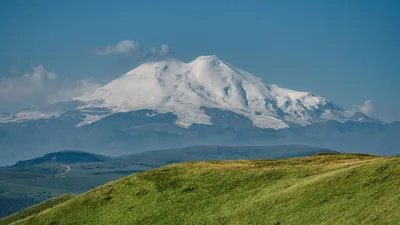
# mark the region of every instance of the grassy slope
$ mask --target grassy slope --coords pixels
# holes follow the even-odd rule
[[[279,160],[252,160],[188,163],[176,164],[137,174],[104,185],[65,203],[16,223],[17,224],[160,224],[331,224],[400,224],[400,168],[400,157],[391,158],[341,154],[339,155],[322,155],[295,159]]]
[[[70,194],[66,194],[46,201],[34,206],[25,209],[19,212],[4,218],[0,218],[0,225],[10,224],[11,223],[28,217],[32,215],[37,214],[45,210],[53,207],[54,206],[64,202],[74,197],[74,196]]]
[[[287,146],[196,146],[176,149],[172,149],[139,153],[112,158],[85,152],[75,151],[66,151],[51,153],[44,156],[29,160],[21,161],[15,165],[8,167],[0,167],[0,218],[14,213],[52,197],[58,196],[64,193],[72,193],[77,194],[82,193],[111,181],[116,180],[134,173],[159,167],[168,164],[179,162],[195,161],[218,160],[224,159],[226,160],[260,158],[273,158],[296,157],[310,155],[320,152],[330,152],[332,150],[309,146],[293,145]],[[59,164],[66,164],[71,166],[72,170],[65,174],[59,175],[65,171],[65,168]]]
[[[178,149],[174,149],[139,153],[120,157],[111,158],[90,153],[69,151],[50,153],[45,156],[30,160],[20,162],[20,166],[16,165],[9,167],[0,168],[0,195],[15,196],[26,192],[32,194],[45,188],[53,193],[82,193],[111,181],[115,180],[130,174],[150,169],[177,162],[198,161],[228,159],[271,158],[293,157],[300,156],[311,155],[317,152],[326,152],[332,150],[308,146],[295,146],[291,145],[289,146],[215,146],[197,146]],[[72,170],[61,176],[54,175],[64,172],[65,168],[54,162],[36,165],[31,165],[28,163],[36,160],[40,161],[57,154],[64,154],[64,158],[59,158],[59,160],[73,161],[75,159],[81,160],[89,157],[108,159],[104,162],[64,163],[71,166]],[[8,187],[8,183],[18,185],[18,189]],[[72,158],[66,158],[66,155]]]

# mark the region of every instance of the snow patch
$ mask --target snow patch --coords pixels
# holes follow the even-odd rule
[[[49,119],[55,118],[59,116],[60,114],[52,112],[48,112],[30,111],[22,111],[15,114],[7,116],[4,116],[0,117],[0,123],[20,122],[23,122],[29,120]]]

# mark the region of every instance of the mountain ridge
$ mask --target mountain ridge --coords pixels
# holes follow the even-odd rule
[[[174,122],[177,117],[171,113],[158,113],[152,110],[141,110],[132,112],[116,113],[106,117],[94,123],[77,127],[84,117],[80,111],[72,111],[52,119],[42,119],[0,124],[0,147],[2,151],[0,155],[0,165],[10,164],[20,160],[32,158],[48,153],[65,149],[74,149],[112,156],[148,151],[158,149],[178,148],[193,145],[246,145],[267,145],[302,144],[334,149],[343,152],[357,152],[386,155],[393,155],[398,154],[400,123],[386,124],[372,122],[368,123],[356,122],[351,121],[343,123],[332,121],[311,124],[307,126],[293,125],[292,127],[278,130],[255,127],[249,119],[233,112],[216,109],[206,109],[207,114],[212,118],[213,125],[194,124],[186,128],[178,126]]]
[[[308,92],[303,92],[282,88],[276,85],[266,83],[263,79],[255,76],[220,59],[216,55],[210,56],[200,56],[188,64],[174,59],[142,64],[129,72],[90,93],[74,98],[88,104],[81,109],[89,107],[108,108],[114,113],[132,111],[143,109],[150,109],[160,112],[171,112],[178,117],[176,122],[179,126],[187,127],[194,123],[203,124],[212,124],[209,118],[200,107],[217,108],[238,113],[250,119],[256,127],[279,129],[290,127],[286,122],[307,125],[317,122],[332,120],[344,121],[353,119],[351,113],[334,104],[326,99]],[[368,116],[359,114],[357,119],[361,118],[365,121],[369,120]],[[82,124],[92,123],[97,120],[92,118]]]

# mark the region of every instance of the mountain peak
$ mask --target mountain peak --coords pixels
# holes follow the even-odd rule
[[[209,55],[207,56],[200,56],[196,58],[196,59],[189,63],[191,65],[197,65],[197,67],[203,67],[204,70],[206,68],[211,69],[223,69],[220,67],[230,67],[229,64],[224,61],[220,59],[215,55]]]
[[[304,125],[329,120],[343,120],[343,110],[324,98],[305,92],[296,91],[269,84],[249,73],[233,66],[221,60],[214,55],[200,56],[191,62],[186,63],[175,60],[167,60],[144,64],[136,68],[117,79],[91,93],[80,96],[74,99],[82,101],[89,107],[100,107],[110,109],[111,113],[132,111],[147,109],[163,113],[168,112],[175,114],[178,118],[176,122],[179,126],[187,127],[194,123],[201,124],[212,124],[211,117],[202,109],[205,107],[226,110],[245,116],[252,121],[254,125],[259,127],[279,129],[287,127],[293,123]],[[90,123],[96,121],[92,119]]]
[[[215,55],[205,55],[197,57],[194,61],[203,60],[211,61],[214,60],[221,60]]]

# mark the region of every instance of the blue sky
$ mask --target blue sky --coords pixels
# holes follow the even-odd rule
[[[373,100],[367,104],[375,109],[375,115],[387,121],[400,120],[400,104],[398,100],[400,79],[400,1],[350,1],[346,0],[326,1],[207,1],[112,1],[78,0],[62,1],[40,0],[36,1],[22,0],[2,0],[0,4],[0,86],[0,112],[30,106],[52,100],[49,96],[67,98],[104,83],[138,65],[140,58],[118,54],[93,54],[123,40],[131,40],[140,44],[141,51],[150,52],[154,46],[159,53],[161,44],[169,45],[169,54],[183,61],[190,61],[200,55],[212,54],[269,82],[288,88],[312,92],[321,95],[346,108],[362,104],[366,100]],[[59,93],[63,88],[74,93]],[[43,80],[37,82],[37,77]]]

